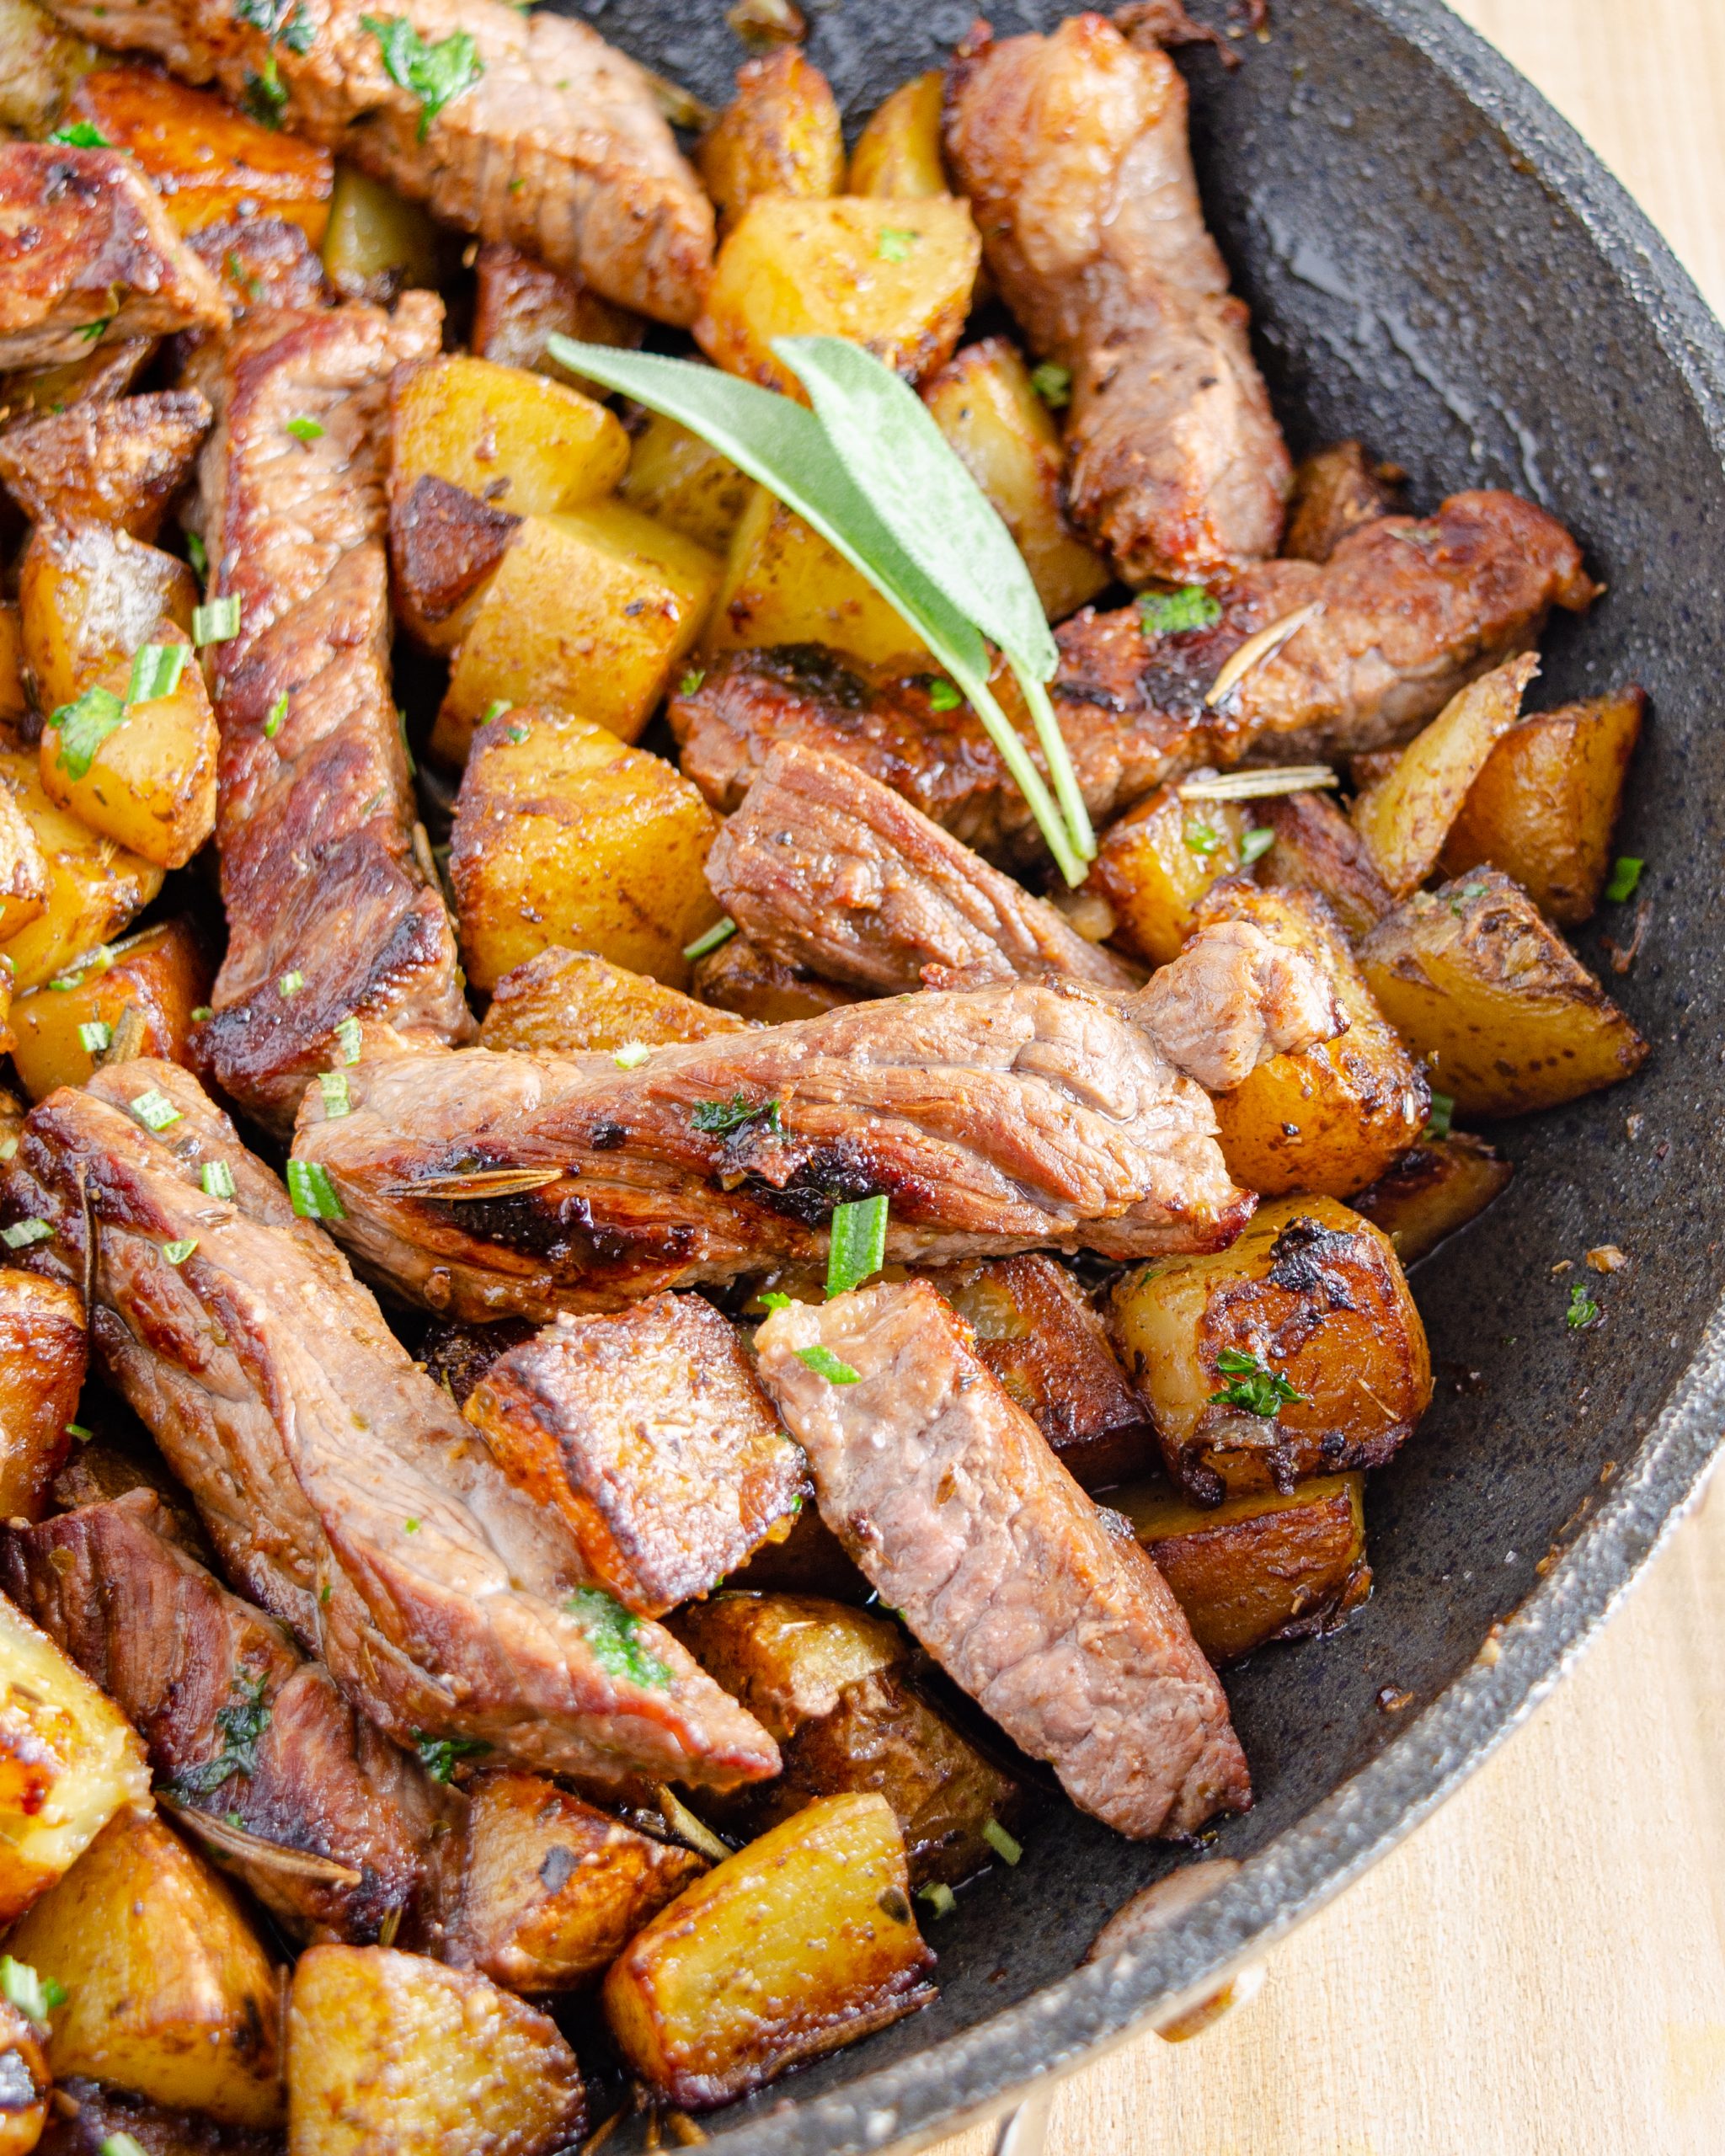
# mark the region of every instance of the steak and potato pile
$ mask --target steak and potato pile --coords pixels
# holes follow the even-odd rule
[[[831,89],[794,41],[750,60],[685,157],[663,112],[697,110],[576,22],[485,0],[394,0],[398,13],[288,0],[0,1],[0,1047],[12,1059],[0,1111],[0,2138],[7,2148],[552,2156],[610,2127],[620,2065],[656,2137],[929,2004],[954,1897],[1057,1829],[1060,1796],[1126,1836],[1186,1842],[1251,1806],[1252,1773],[1218,1669],[1342,1625],[1370,1593],[1370,1476],[1418,1438],[1434,1380],[1413,1267],[1510,1181],[1494,1125],[1629,1077],[1648,1045],[1563,933],[1635,893],[1613,832],[1646,710],[1638,689],[1532,710],[1546,623],[1601,596],[1558,519],[1503,491],[1413,504],[1361,443],[1290,461],[1194,178],[1183,83],[1143,8],[963,47],[884,102],[848,157]],[[805,360],[839,339],[908,413],[905,448],[1012,549],[1045,664],[988,635],[961,664],[962,563],[924,604],[857,524],[750,478],[694,419],[746,382],[781,427],[840,436]],[[667,367],[709,402],[639,403]]]

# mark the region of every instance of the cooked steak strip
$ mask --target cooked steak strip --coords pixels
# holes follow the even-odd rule
[[[0,370],[87,360],[94,346],[158,337],[182,328],[224,328],[230,320],[229,307],[215,280],[175,230],[160,200],[129,159],[119,152],[42,143],[0,143]]]
[[[615,1315],[565,1316],[525,1344],[505,1350],[472,1392],[463,1409],[512,1481],[565,1519],[592,1577],[628,1609],[654,1617],[708,1592],[750,1556],[776,1527],[782,1535],[804,1501],[804,1460],[761,1394],[733,1326],[699,1295],[657,1295]]]
[[[969,1329],[926,1281],[858,1290],[820,1305],[793,1304],[772,1314],[756,1337],[761,1378],[811,1460],[822,1517],[879,1593],[944,1669],[1023,1749],[1053,1765],[1072,1801],[1120,1832],[1137,1837],[1192,1835],[1217,1812],[1250,1806],[1250,1781],[1224,1694],[1168,1586],[1136,1543],[1110,1535],[1096,1509],[975,1352]],[[836,1383],[803,1358],[823,1351],[856,1374]]]
[[[609,301],[683,327],[697,314],[713,248],[713,211],[659,110],[648,76],[586,25],[558,14],[526,14],[501,0],[393,0],[383,13],[359,0],[325,0],[314,9],[234,9],[228,0],[150,0],[120,11],[104,0],[51,0],[58,18],[101,45],[158,55],[176,75],[197,84],[214,80],[234,102],[243,104],[259,81],[280,83],[284,125],[359,165],[453,226],[520,247],[553,269],[578,276]],[[392,77],[381,38],[364,26],[366,18],[404,22],[427,48],[471,39],[469,82],[437,107]],[[291,13],[312,34],[309,44],[261,26],[272,14],[279,24]]]
[[[948,77],[945,141],[957,186],[969,197],[991,272],[1038,356],[1071,369],[1068,501],[1075,520],[1110,550],[1128,581],[1207,582],[1276,551],[1291,466],[1248,344],[1247,307],[1229,293],[1227,269],[1205,226],[1190,157],[1186,84],[1172,62],[1154,44],[1139,50],[1097,13],[1069,18],[1054,33],[993,41],[985,24],[960,51]]]
[[[979,986],[993,980],[1066,979],[1126,989],[1136,978],[1123,962],[1081,938],[1055,909],[988,864],[893,791],[835,755],[783,743],[771,753],[737,813],[724,825],[707,860],[707,878],[718,902],[757,947],[782,963],[879,993],[910,991],[927,985]]]
[[[1361,442],[1352,439],[1327,447],[1302,460],[1295,471],[1286,529],[1281,550],[1284,557],[1321,563],[1327,561],[1341,542],[1357,528],[1402,510],[1402,476],[1394,467],[1371,462]]]
[[[144,1738],[158,1783],[168,1796],[280,1848],[331,1860],[356,1876],[344,1884],[234,1854],[226,1860],[296,1937],[371,1943],[390,1917],[414,1927],[433,1833],[447,1827],[451,1808],[415,1761],[382,1737],[340,1694],[325,1668],[302,1657],[275,1623],[231,1593],[178,1544],[167,1510],[154,1493],[141,1488],[114,1501],[70,1511],[32,1529],[13,1528],[0,1544],[0,1584],[116,1705]]]
[[[475,308],[470,342],[474,353],[502,364],[536,370],[563,378],[555,361],[547,357],[546,341],[553,332],[579,340],[634,350],[644,341],[647,325],[641,317],[611,305],[573,278],[549,271],[510,245],[491,243],[480,248],[475,269]]]
[[[0,436],[0,479],[32,522],[91,520],[123,529],[136,539],[153,540],[168,504],[184,484],[212,415],[207,402],[194,391],[169,391],[90,404],[21,422]]]
[[[240,600],[238,633],[215,648],[217,714],[222,733],[217,839],[230,941],[197,1049],[222,1089],[265,1125],[285,1133],[309,1078],[338,1062],[337,1027],[355,1015],[434,1043],[471,1034],[451,923],[441,893],[415,857],[413,793],[389,675],[390,624],[382,460],[386,384],[394,365],[437,349],[441,307],[430,295],[409,293],[393,316],[366,305],[267,312],[232,335],[220,376],[218,424],[202,455],[200,516],[211,567],[211,592]],[[308,440],[286,431],[299,419],[323,430]]]
[[[562,1523],[510,1486],[444,1392],[413,1364],[322,1230],[294,1217],[286,1193],[183,1070],[146,1059],[99,1070],[87,1091],[52,1093],[28,1118],[0,1209],[48,1221],[54,1233],[28,1252],[42,1270],[83,1279],[86,1212],[95,1235],[92,1334],[100,1366],[152,1430],[170,1465],[195,1497],[229,1577],[325,1664],[346,1699],[400,1743],[434,1738],[615,1790],[667,1778],[722,1785],[776,1771],[772,1745],[659,1628],[630,1616],[590,1582]],[[217,1161],[235,1185],[231,1201],[205,1194],[200,1171]]]
[[[1225,1247],[1252,1209],[1225,1169],[1209,1098],[1165,1052],[1160,1027],[1202,1068],[1234,1063],[1257,1028],[1264,1054],[1330,1037],[1344,1022],[1309,962],[1269,942],[1228,942],[1221,959],[1202,935],[1153,984],[1155,1000],[1061,981],[865,1002],[758,1033],[655,1049],[646,1064],[624,1072],[608,1054],[557,1059],[522,1054],[379,1054],[350,1074],[350,1112],[328,1118],[315,1088],[302,1107],[295,1154],[325,1171],[344,1214],[334,1225],[366,1269],[444,1314],[471,1319],[616,1308],[657,1291],[789,1264],[825,1264],[829,1219],[836,1203],[884,1193],[890,1198],[889,1257],[930,1262],[1051,1245],[1122,1257]],[[1210,1043],[1183,996],[1213,1004],[1219,974],[1231,968],[1244,1012],[1227,1011],[1229,1040]]]

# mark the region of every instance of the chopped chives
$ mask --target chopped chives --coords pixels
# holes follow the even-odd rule
[[[349,1115],[350,1108],[349,1081],[344,1070],[320,1072],[318,1081],[325,1119],[334,1119]]]
[[[162,1254],[166,1262],[176,1267],[184,1262],[199,1246],[195,1239],[176,1239],[162,1246]]]
[[[187,645],[178,643],[147,643],[134,654],[126,702],[133,704],[157,700],[173,695],[178,687],[188,654]]]
[[[263,731],[265,738],[274,739],[287,714],[289,705],[289,692],[284,690],[278,696],[272,705],[264,723]]]
[[[307,443],[323,437],[325,430],[322,424],[309,416],[300,415],[291,419],[286,424],[286,431],[297,440]]]
[[[201,648],[230,640],[239,632],[242,606],[240,595],[231,593],[204,602],[193,610],[192,636],[194,644]]]
[[[290,999],[302,990],[306,985],[303,974],[296,969],[289,971],[279,977],[276,984],[279,995],[285,1000]]]
[[[980,1831],[983,1838],[1005,1864],[1016,1867],[1023,1854],[1022,1845],[997,1820],[991,1817],[983,1822]]]
[[[729,916],[725,916],[683,949],[685,960],[695,961],[718,948],[737,932],[737,925]]]
[[[649,1045],[638,1042],[631,1042],[626,1043],[615,1052],[613,1060],[617,1067],[626,1070],[638,1068],[648,1060],[652,1052]]]
[[[798,1358],[816,1374],[834,1385],[849,1385],[859,1382],[859,1373],[822,1343],[795,1351]]]
[[[342,1219],[347,1216],[326,1168],[322,1163],[291,1158],[287,1164],[286,1181],[293,1210],[301,1218],[317,1219]]]
[[[7,1247],[14,1250],[28,1247],[51,1237],[55,1231],[49,1221],[32,1216],[0,1230],[0,1241],[3,1241]]]
[[[168,1097],[158,1089],[150,1087],[131,1102],[131,1112],[151,1130],[159,1132],[182,1118],[179,1112]]]
[[[204,1163],[200,1170],[200,1186],[205,1194],[215,1198],[229,1199],[234,1198],[236,1187],[231,1169],[225,1161],[213,1160]]]
[[[77,1033],[81,1046],[93,1056],[106,1051],[112,1044],[112,1029],[105,1021],[93,1020],[78,1024]]]
[[[360,1059],[363,1037],[361,1026],[358,1019],[350,1015],[340,1022],[335,1030],[335,1037],[341,1051],[342,1063],[350,1066],[358,1064]]]

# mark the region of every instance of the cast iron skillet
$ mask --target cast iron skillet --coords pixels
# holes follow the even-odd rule
[[[1367,1511],[1375,1597],[1335,1639],[1263,1652],[1228,1681],[1258,1806],[1214,1838],[1245,1870],[1150,1950],[1080,1968],[1102,1921],[1180,1855],[1128,1843],[1065,1808],[1033,1830],[1022,1866],[981,1882],[933,1932],[939,2004],[709,2121],[716,2144],[751,2156],[827,2156],[920,2146],[1092,2051],[1288,1929],[1402,1837],[1483,1758],[1556,1679],[1691,1497],[1725,1428],[1725,1118],[1718,954],[1725,742],[1714,711],[1725,666],[1725,337],[1640,212],[1529,86],[1434,0],[1272,0],[1274,34],[1230,77],[1206,54],[1188,55],[1199,175],[1211,222],[1254,312],[1260,355],[1296,451],[1351,434],[1409,468],[1417,504],[1471,485],[1511,487],[1552,508],[1578,535],[1610,595],[1582,622],[1553,628],[1534,707],[1638,680],[1653,698],[1620,849],[1647,858],[1651,922],[1633,969],[1608,982],[1654,1046],[1637,1081],[1496,1134],[1519,1167],[1507,1198],[1415,1275],[1439,1380],[1431,1417],[1392,1467],[1370,1478]],[[815,24],[811,49],[854,120],[905,77],[942,61],[971,17],[964,0],[802,0]],[[660,71],[722,102],[740,53],[716,0],[578,0],[599,29]],[[1593,1285],[1605,1321],[1575,1333],[1563,1321],[1573,1276],[1550,1268],[1607,1241],[1631,1255],[1630,1269]],[[996,0],[997,33],[1052,25],[1060,0]],[[1626,908],[1604,909],[1579,947],[1599,967],[1601,929],[1627,937]],[[1375,1705],[1386,1686],[1413,1694],[1400,1713]]]

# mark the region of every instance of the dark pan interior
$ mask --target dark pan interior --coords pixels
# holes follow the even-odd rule
[[[1296,450],[1352,434],[1408,468],[1418,504],[1471,485],[1527,493],[1571,525],[1610,595],[1584,621],[1553,629],[1534,708],[1636,680],[1653,698],[1620,850],[1646,857],[1652,916],[1642,957],[1613,989],[1656,1049],[1637,1081],[1497,1134],[1519,1169],[1506,1199],[1415,1275],[1440,1381],[1429,1422],[1367,1495],[1375,1597],[1338,1638],[1263,1652],[1229,1681],[1259,1801],[1213,1846],[1258,1861],[1152,1954],[1071,1977],[1103,1919],[1177,1859],[1060,1809],[1033,1832],[1022,1867],[984,1882],[937,1929],[938,2006],[710,2121],[716,2141],[763,2156],[825,2156],[927,2137],[1050,2064],[1061,2064],[1321,1899],[1430,1806],[1548,1684],[1688,1495],[1725,1422],[1716,1313],[1725,1267],[1725,1033],[1720,1023],[1722,750],[1714,713],[1725,658],[1718,563],[1725,558],[1722,334],[1636,210],[1528,88],[1433,0],[1273,0],[1274,30],[1233,75],[1189,52],[1199,167],[1210,218],[1255,316],[1261,358]],[[905,76],[939,62],[970,20],[960,0],[816,0],[812,48],[854,121]],[[716,0],[582,0],[585,17],[624,47],[717,102],[740,54]],[[1551,1267],[1607,1241],[1632,1256],[1629,1271],[1594,1284],[1605,1323],[1578,1334],[1563,1321],[1571,1279]],[[996,32],[1048,26],[1065,10],[1033,0],[1001,0]],[[1633,909],[1605,909],[1578,947],[1600,967],[1599,935]],[[1398,1714],[1375,1705],[1386,1686],[1413,1694]]]

